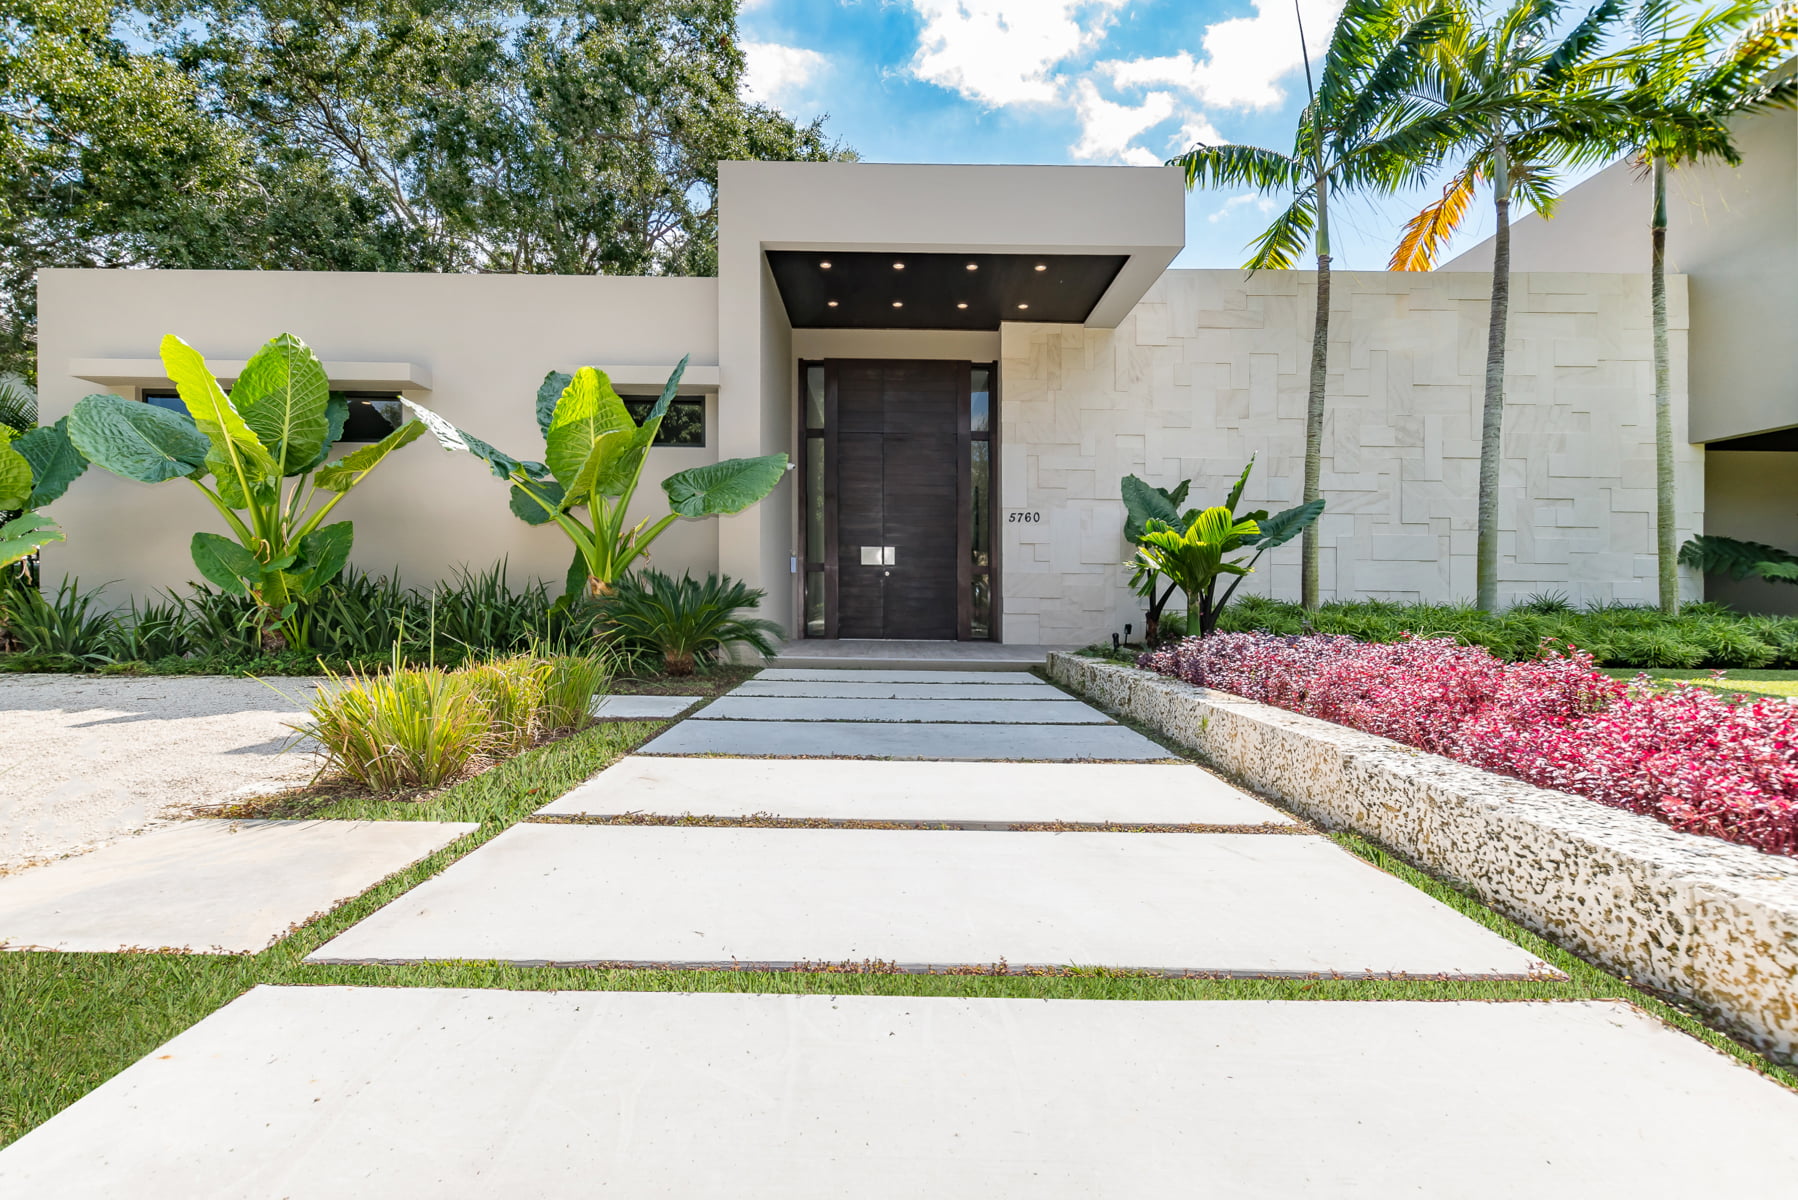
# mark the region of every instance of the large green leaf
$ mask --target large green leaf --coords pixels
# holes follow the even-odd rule
[[[88,463],[68,437],[69,418],[65,416],[52,425],[40,427],[29,432],[15,442],[15,447],[31,464],[35,484],[26,507],[39,508],[61,497],[76,478],[85,472]]]
[[[1255,464],[1255,457],[1252,456],[1228,494],[1224,507],[1233,513],[1246,487],[1247,482]]]
[[[760,457],[728,460],[683,471],[664,479],[662,483],[674,512],[686,518],[740,512],[768,495],[780,481],[787,467],[787,454],[781,453]]]
[[[24,456],[12,447],[12,430],[0,425],[0,509],[19,509],[25,507],[32,493],[33,475],[31,464]]]
[[[205,466],[220,480],[221,490],[228,486],[238,492],[264,481],[278,479],[281,474],[270,454],[227,397],[197,349],[174,335],[167,335],[161,343],[161,356],[166,374],[173,381],[197,429],[211,443]],[[237,477],[241,476],[242,489],[237,487]]]
[[[40,514],[26,513],[0,526],[0,567],[9,566],[37,552],[46,544],[64,541],[65,537],[52,520]]]
[[[520,461],[456,426],[440,415],[412,401],[403,399],[402,402],[426,427],[446,450],[468,453],[486,463],[495,476],[502,479],[509,479],[524,466]]]
[[[328,448],[330,424],[327,411],[331,391],[322,365],[306,343],[286,332],[265,344],[249,361],[229,394],[229,401],[272,458],[283,476],[299,475],[318,462]]]
[[[591,367],[581,367],[557,401],[546,437],[545,461],[550,471],[571,495],[576,493],[576,483],[584,470],[593,471],[589,465],[596,447],[609,435],[635,433],[637,425],[603,373]]]
[[[549,371],[537,391],[535,407],[537,420],[541,434],[547,438],[556,405],[562,394],[568,387],[573,377],[566,372]]]
[[[562,508],[589,502],[594,492],[604,496],[618,496],[626,488],[634,484],[643,460],[642,452],[632,454],[643,431],[621,429],[604,434],[593,444],[588,458],[563,494]]]
[[[324,462],[341,439],[350,408],[347,399],[339,393],[331,392],[328,396],[326,407],[327,430],[325,439],[311,460],[301,465],[297,474],[315,469]]]
[[[1320,497],[1311,501],[1298,505],[1257,521],[1258,533],[1243,536],[1243,544],[1256,546],[1263,550],[1272,549],[1289,541],[1317,520],[1325,508],[1325,499]]]
[[[195,532],[190,543],[190,553],[196,567],[204,577],[230,596],[245,596],[260,585],[265,566],[239,543],[223,536],[207,532]]]
[[[529,481],[529,493],[520,483],[515,483],[511,490],[509,503],[514,514],[529,525],[542,525],[554,520],[554,509],[561,507],[564,495],[561,485],[551,478]],[[547,509],[531,496],[531,492],[540,497],[551,507]]]
[[[341,521],[322,527],[301,539],[299,566],[304,570],[297,578],[300,594],[309,595],[336,577],[346,564],[353,544],[353,522]]]
[[[211,446],[191,420],[159,407],[106,394],[95,394],[78,401],[69,417],[68,436],[76,448],[90,461],[122,477],[150,484],[194,474],[204,468]]]
[[[1150,484],[1131,473],[1121,480],[1121,495],[1126,508],[1125,536],[1132,544],[1140,541],[1145,522],[1153,518],[1173,525],[1179,520],[1178,503],[1172,493]],[[1188,483],[1183,482],[1179,489],[1183,498]]]
[[[318,470],[315,476],[316,485],[321,489],[334,492],[347,492],[364,478],[391,453],[415,440],[425,432],[426,426],[423,421],[413,420],[393,431],[380,441],[364,447]]]

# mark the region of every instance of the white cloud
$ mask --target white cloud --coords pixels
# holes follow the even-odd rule
[[[1159,165],[1161,160],[1145,149],[1129,145],[1139,134],[1173,116],[1174,98],[1167,92],[1151,92],[1136,106],[1108,101],[1102,97],[1090,79],[1080,79],[1075,88],[1076,105],[1082,128],[1081,138],[1071,149],[1075,157],[1086,159],[1104,159],[1121,158],[1138,164]]]
[[[1119,87],[1171,86],[1186,91],[1202,103],[1218,107],[1263,109],[1279,105],[1286,97],[1280,81],[1303,64],[1296,14],[1289,0],[1254,0],[1255,16],[1226,20],[1209,26],[1200,42],[1205,55],[1201,61],[1185,50],[1170,56],[1102,62],[1096,68]],[[1314,57],[1321,53],[1328,43],[1342,0],[1298,0],[1305,31],[1305,42]]]
[[[910,69],[918,78],[956,91],[965,97],[995,106],[1053,102],[1064,94],[1050,72],[1058,63],[1099,42],[1114,11],[1128,0],[908,0],[925,22]]]
[[[1218,223],[1226,219],[1238,210],[1253,204],[1258,211],[1264,215],[1271,213],[1277,204],[1276,199],[1254,192],[1247,192],[1229,198],[1216,210],[1207,216],[1209,223]]]
[[[745,59],[744,93],[746,98],[778,106],[789,103],[804,88],[818,77],[826,67],[826,58],[817,51],[775,43],[744,41],[741,46]]]

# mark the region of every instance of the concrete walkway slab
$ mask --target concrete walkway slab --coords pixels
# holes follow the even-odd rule
[[[896,723],[1065,724],[1103,725],[1116,724],[1110,717],[1080,701],[1064,696],[1057,700],[961,699],[855,699],[748,696],[732,694],[719,698],[695,716],[700,720],[791,721],[858,721]]]
[[[1014,967],[1085,965],[1161,971],[1259,975],[1327,973],[1523,976],[1539,968],[1528,952],[1320,838],[1254,835],[914,831],[525,824],[514,827],[320,948],[307,961],[334,962],[493,959],[522,963],[772,964],[881,961],[909,970],[1007,962]]]
[[[716,721],[688,720],[660,734],[642,747],[640,753],[655,755],[724,755],[728,756],[923,759],[946,761],[989,760],[1038,761],[1158,761],[1177,757],[1168,750],[1133,730],[1117,725],[1087,726]]]
[[[1335,1198],[1581,1196],[1656,1198],[1787,1196],[1798,1173],[1798,1097],[1618,1002],[1446,1003],[1165,1002],[357,988],[262,986],[213,1014],[0,1153],[0,1194],[84,1200],[222,1200],[227,1197],[462,1196],[584,1198],[596,1194],[733,1198],[983,1196],[997,1200],[1092,1197]]]
[[[994,687],[1040,685],[1044,682],[1038,677],[1023,670],[977,671],[897,669],[779,668],[768,668],[754,676],[757,680],[868,683],[923,683],[934,684],[957,683]]]
[[[539,811],[545,815],[616,816],[631,813],[744,817],[763,814],[785,818],[924,822],[972,825],[1048,822],[1171,824],[1297,824],[1292,818],[1192,764],[1112,763],[877,762],[861,760],[748,760],[628,756]]]
[[[174,825],[85,855],[0,878],[0,946],[11,949],[111,952],[126,950],[188,949],[199,952],[257,952],[300,924],[478,828],[478,824],[416,821],[357,821],[195,820]]]
[[[596,720],[663,720],[675,718],[699,702],[701,698],[694,696],[632,695],[608,695],[595,697],[591,712]]]
[[[987,684],[945,683],[901,683],[783,680],[755,677],[734,688],[730,695],[859,699],[953,699],[1062,700],[1070,698],[1068,693],[1045,682],[1006,683],[1001,690]]]

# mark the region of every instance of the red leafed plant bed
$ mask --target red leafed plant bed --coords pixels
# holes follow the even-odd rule
[[[1663,691],[1613,680],[1594,669],[1592,657],[1572,647],[1545,649],[1538,659],[1507,664],[1484,649],[1438,638],[1378,644],[1332,635],[1288,637],[1254,633],[1221,633],[1183,641],[1139,657],[1138,665],[1158,673],[1373,733],[1478,767],[1657,818],[1680,830],[1727,839],[1779,855],[1798,855],[1798,702],[1771,699],[1737,704],[1706,689],[1682,685]]]

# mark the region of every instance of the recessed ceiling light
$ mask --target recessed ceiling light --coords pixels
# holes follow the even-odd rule
[[[968,308],[967,302],[957,302],[957,309],[964,309]]]
[[[978,270],[978,264],[971,262],[966,265],[966,270],[970,271],[974,271]]]
[[[893,263],[893,269],[898,270],[903,270],[905,267],[905,263],[901,261],[897,261]]]
[[[1026,303],[1021,303],[1017,305],[1018,310],[1023,310],[1028,309],[1029,305]]]
[[[828,306],[833,308],[838,306],[838,301],[834,300],[830,300],[826,302]]]
[[[830,261],[824,260],[819,263],[820,269],[830,269],[832,265]]]
[[[903,308],[903,302],[896,300],[892,302],[892,307],[897,308]]]
[[[1034,268],[1036,271],[1041,272],[1046,271],[1047,268],[1046,264],[1042,264],[1038,263]]]

